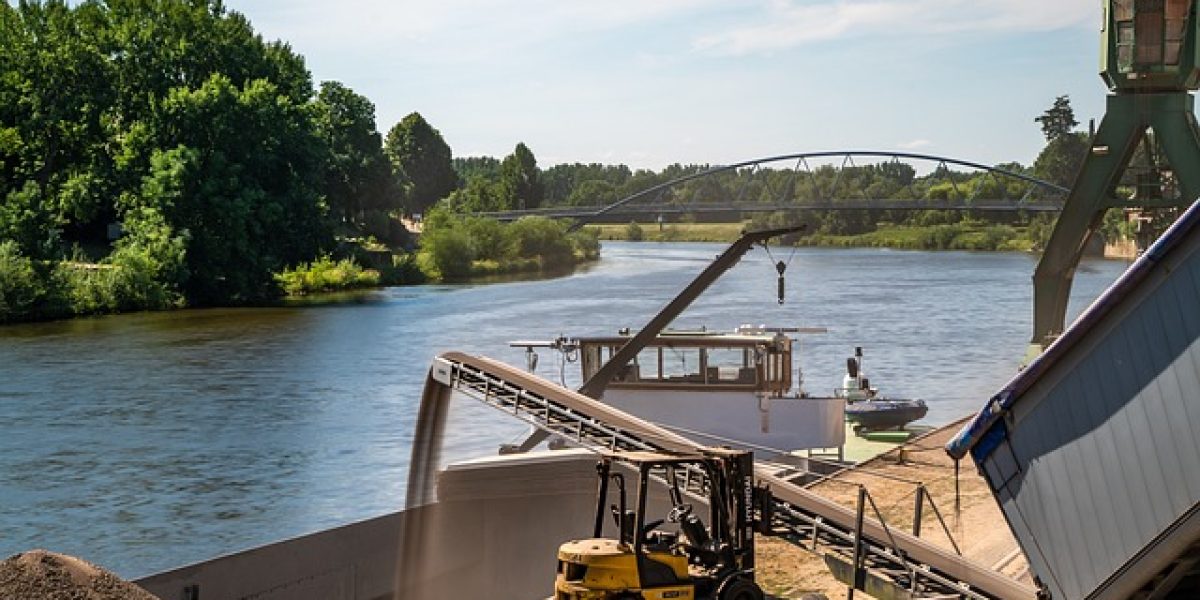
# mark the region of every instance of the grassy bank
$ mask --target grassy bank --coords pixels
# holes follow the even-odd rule
[[[732,242],[738,238],[749,222],[728,223],[684,223],[664,224],[660,227],[657,223],[636,224],[636,228],[628,224],[605,224],[589,225],[584,229],[595,232],[599,240],[626,241],[669,241],[692,242]]]
[[[851,235],[839,235],[816,233],[798,238],[795,245],[821,247],[879,247],[921,250],[972,250],[1029,251],[1035,246],[1027,227],[968,222],[922,226],[881,223],[875,231]],[[613,224],[590,225],[586,229],[594,231],[599,239],[626,241],[733,242],[751,225],[750,220],[732,223],[678,223],[665,225],[660,229],[657,223]]]

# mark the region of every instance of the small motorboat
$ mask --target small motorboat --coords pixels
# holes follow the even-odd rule
[[[862,367],[863,356],[862,347],[855,347],[855,356],[847,358],[847,372],[843,379],[842,387],[835,390],[835,395],[845,400],[845,419],[851,423],[856,434],[862,435],[870,432],[896,430],[901,430],[908,424],[924,417],[928,411],[926,403],[920,399],[895,399],[879,396],[877,388],[871,387]]]

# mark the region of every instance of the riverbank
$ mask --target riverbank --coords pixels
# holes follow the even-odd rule
[[[1039,233],[1028,227],[966,221],[958,223],[921,226],[881,223],[875,231],[858,234],[838,235],[817,232],[789,240],[795,246],[881,248],[924,250],[950,250],[1031,251],[1037,243],[1033,238]],[[601,240],[676,242],[732,242],[753,223],[747,220],[733,223],[673,223],[669,224],[645,223],[589,225],[586,229],[593,230]]]

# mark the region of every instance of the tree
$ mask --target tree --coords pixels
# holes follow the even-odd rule
[[[332,243],[325,211],[326,198],[348,219],[395,206],[394,180],[375,125],[372,104],[343,86],[328,83],[314,102],[312,81],[302,58],[282,42],[265,42],[242,15],[226,9],[223,0],[115,0],[76,2],[50,0],[0,4],[0,239],[13,241],[10,254],[31,260],[47,291],[32,316],[173,306],[182,292],[191,304],[225,304],[257,301],[276,293],[272,272],[307,260]],[[113,267],[86,271],[63,265],[72,241],[98,248],[113,221],[122,221],[125,234],[106,257],[85,257]],[[59,304],[84,301],[63,311]]]
[[[112,70],[102,35],[80,35],[97,31],[105,25],[101,7],[90,3],[73,9],[63,2],[21,3],[15,8],[6,3],[0,10],[0,125],[0,201],[10,206],[4,212],[20,216],[20,224],[0,217],[0,229],[21,228],[21,251],[34,258],[55,258],[64,250],[58,241],[64,231],[85,227],[106,213],[111,216],[111,157],[107,155],[105,111],[113,102]]]
[[[577,184],[565,202],[573,206],[597,206],[610,204],[620,199],[616,189],[612,183],[601,180],[586,180]]]
[[[1052,142],[1057,139],[1071,134],[1078,122],[1074,117],[1074,112],[1070,105],[1069,95],[1057,96],[1050,108],[1033,120],[1041,124],[1042,130],[1047,142]]]
[[[449,209],[458,212],[468,213],[497,211],[506,209],[502,202],[499,185],[482,176],[473,176],[467,182],[465,186],[455,191],[447,198],[445,203]]]
[[[500,173],[500,161],[494,157],[486,156],[456,158],[452,160],[453,166],[461,181],[469,181],[475,177],[482,177],[489,181],[495,181],[499,179]]]
[[[326,199],[332,213],[346,223],[362,223],[367,213],[386,213],[400,208],[401,195],[393,176],[390,163],[383,152],[382,139],[375,125],[375,107],[369,100],[338,82],[323,82],[315,104],[317,128],[329,151],[324,188]]]
[[[1073,127],[1078,124],[1071,109],[1068,96],[1064,95],[1056,98],[1052,106],[1039,117],[1034,120],[1040,123],[1047,143],[1035,161],[1033,167],[1034,176],[1061,186],[1070,187],[1081,168],[1088,151],[1088,141],[1085,134],[1073,131]]]
[[[408,195],[408,209],[413,212],[423,212],[459,187],[459,180],[453,166],[451,149],[446,143],[439,132],[434,128],[418,113],[414,112],[405,117],[389,131],[386,137],[385,152],[402,181],[410,187]]]
[[[255,302],[276,294],[273,274],[288,265],[311,261],[329,242],[320,195],[325,153],[307,106],[294,106],[270,81],[256,80],[239,89],[224,75],[215,74],[195,91],[177,88],[163,101],[156,135],[158,148],[151,151],[151,169],[139,191],[122,196],[122,212],[127,219],[136,221],[150,209],[161,214],[170,234],[185,238],[187,278],[183,288],[190,303],[202,305]]]
[[[518,143],[513,152],[501,162],[500,195],[506,208],[522,210],[536,208],[541,205],[544,193],[535,156],[524,143]]]

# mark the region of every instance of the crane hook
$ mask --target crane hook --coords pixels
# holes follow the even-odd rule
[[[778,304],[783,305],[785,300],[785,285],[784,274],[787,266],[784,261],[779,261],[775,266],[778,273],[777,286],[777,298]]]

